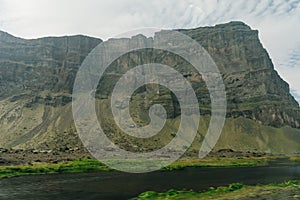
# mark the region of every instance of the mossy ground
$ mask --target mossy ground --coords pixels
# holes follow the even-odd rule
[[[4,178],[7,177],[24,175],[37,174],[48,174],[57,173],[78,172],[82,172],[103,171],[111,171],[111,169],[106,166],[98,161],[93,159],[80,159],[72,161],[64,162],[63,162],[55,164],[49,163],[36,163],[32,165],[28,165],[6,166],[0,166],[0,178]]]
[[[0,166],[0,178],[15,176],[35,174],[47,174],[56,173],[79,172],[88,172],[107,171],[111,171],[113,170],[102,163],[94,159],[83,158],[78,160],[62,162],[56,164],[50,163],[36,163],[29,165],[2,166]],[[169,171],[183,169],[189,167],[232,167],[255,166],[260,166],[267,165],[269,160],[275,159],[275,157],[261,157],[257,158],[253,157],[254,158],[216,158],[194,159],[183,159],[179,160],[168,166],[163,168],[162,170],[167,170]]]
[[[195,159],[181,159],[168,166],[163,169],[167,170],[171,170],[182,169],[189,167],[231,167],[262,166],[267,165],[269,160],[275,159],[275,157],[254,157],[250,158],[244,157],[239,157],[237,158],[215,158]]]
[[[145,192],[139,195],[138,197],[132,198],[132,200],[155,199],[159,200],[162,199],[212,199],[216,200],[235,199],[280,199],[287,196],[292,198],[299,199],[300,196],[298,195],[300,191],[300,180],[294,180],[278,184],[261,185],[253,186],[248,186],[238,183],[233,183],[226,187],[210,188],[205,192],[196,192],[191,190],[189,191],[185,190],[181,191],[173,190],[173,189],[166,191],[168,192],[159,193],[151,191]]]

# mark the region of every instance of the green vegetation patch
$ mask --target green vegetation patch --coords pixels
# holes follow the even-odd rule
[[[179,191],[171,189],[166,192],[162,193],[159,193],[151,191],[146,192],[142,193],[137,197],[132,199],[132,200],[145,199],[183,199],[200,198],[209,196],[217,194],[219,194],[236,191],[244,187],[244,185],[239,183],[233,183],[226,187],[221,187],[215,188],[211,187],[208,191],[201,193],[195,192],[191,190],[188,191],[186,190]]]
[[[166,192],[159,193],[152,191],[148,191],[140,194],[138,197],[132,198],[132,200],[155,199],[214,199],[238,199],[242,198],[253,197],[253,193],[257,197],[268,195],[276,195],[280,196],[280,192],[284,193],[294,191],[294,194],[298,194],[296,193],[299,192],[300,182],[299,180],[295,180],[277,184],[262,185],[252,186],[247,186],[240,183],[233,183],[226,187],[220,187],[214,188],[212,187],[208,190],[204,192],[195,192],[191,190],[183,190],[179,191],[171,189]],[[298,195],[293,195],[296,196]]]
[[[290,160],[300,164],[300,156],[293,156],[289,158],[291,159]]]
[[[93,159],[88,159],[85,158],[76,160],[73,161],[63,162],[55,164],[43,163],[39,163],[34,165],[14,166],[1,166],[0,169],[0,178],[23,175],[38,174],[64,173],[65,172],[81,172],[102,171],[110,171],[111,169],[106,166],[98,161]]]
[[[72,161],[68,161],[55,164],[51,163],[36,163],[32,165],[1,166],[0,167],[0,178],[15,176],[35,174],[47,174],[56,173],[79,172],[85,172],[108,171],[114,170],[97,160],[93,159],[82,158],[77,160]],[[215,158],[193,159],[181,159],[168,166],[161,169],[169,171],[184,169],[188,167],[234,167],[257,166],[262,166],[267,165],[269,161],[276,158],[270,157],[255,157],[251,158],[243,157],[237,158]],[[138,169],[144,166],[145,168],[149,164],[148,160],[139,160],[139,164],[137,165],[136,159],[132,164],[132,167],[129,162],[127,167],[131,167]],[[119,161],[110,160],[110,162],[117,162]]]
[[[182,159],[177,161],[170,165],[163,168],[165,170],[169,170],[169,171],[181,169],[184,169],[188,167],[236,167],[263,166],[267,165],[270,160],[274,159],[276,158],[270,157],[239,157],[235,158],[214,158],[194,159]]]

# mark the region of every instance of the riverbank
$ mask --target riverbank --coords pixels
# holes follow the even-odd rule
[[[112,169],[93,158],[85,148],[79,148],[71,149],[67,148],[63,149],[57,149],[49,151],[31,149],[33,150],[25,150],[1,149],[0,147],[0,178],[15,176],[35,174],[68,173],[66,172],[87,172],[108,171],[112,171]],[[266,166],[270,162],[279,158],[285,158],[282,156],[256,152],[244,152],[234,151],[230,149],[222,149],[215,152],[211,152],[208,156],[203,159],[197,158],[198,152],[188,152],[187,155],[161,170],[168,171],[184,169],[188,167],[243,167]],[[294,156],[292,157],[284,157],[296,162],[300,162],[300,156]]]
[[[8,177],[25,175],[40,174],[66,173],[71,172],[89,172],[106,171],[110,171],[114,170],[94,159],[88,158],[83,158],[70,161],[63,161],[56,163],[35,162],[24,164],[12,165],[4,166],[0,166],[0,178],[4,178]],[[184,169],[188,167],[246,167],[263,166],[268,165],[269,162],[278,159],[278,157],[272,156],[266,156],[262,157],[243,157],[221,158],[217,158],[191,159],[184,158],[179,160],[168,166],[161,169],[162,170],[168,171]],[[300,161],[299,157],[293,157],[289,159]]]
[[[238,183],[234,183],[229,185],[225,187],[211,188],[204,192],[197,192],[191,191],[182,190],[184,191],[171,190],[161,193],[150,191],[142,193],[137,197],[131,199],[134,200],[142,200],[147,199],[151,200],[169,199],[206,199],[204,200],[211,199],[217,200],[234,199],[246,200],[263,199],[300,199],[300,180],[293,180],[295,181],[290,181],[279,184],[271,184],[265,185],[249,186]]]
[[[20,149],[6,149],[0,148],[0,166],[21,165],[31,165],[35,163],[51,163],[55,164],[68,161],[72,161],[85,158],[90,159],[94,157],[83,147],[78,147],[76,148],[62,148],[50,150],[26,149],[28,150]],[[245,152],[235,151],[231,149],[222,149],[215,152],[211,152],[206,158],[247,158],[252,157],[250,158],[263,157],[274,157],[274,155],[265,153],[257,152]],[[183,158],[191,159],[198,158],[198,151],[191,151],[186,152]]]
[[[15,176],[29,175],[38,174],[51,174],[55,173],[86,172],[106,171],[110,171],[113,169],[111,169],[100,162],[94,159],[82,158],[84,159],[80,159],[71,161],[65,161],[57,163],[43,163],[39,162],[31,163],[29,166],[28,164],[22,165],[0,166],[0,178],[5,178]]]
[[[116,171],[112,171],[106,172],[104,171],[84,173],[62,173],[21,176],[17,177],[0,179],[0,199],[12,200],[19,199],[88,199],[128,199],[139,196],[143,192],[148,191],[165,192],[172,188],[176,190],[192,190],[198,192],[203,192],[208,191],[210,187],[228,186],[232,183],[241,183],[245,185],[254,186],[258,184],[266,185],[272,183],[281,183],[290,180],[300,180],[300,165],[285,159],[279,159],[269,162],[268,166],[250,167],[213,167],[207,168],[189,167],[183,170],[163,171],[157,171],[149,173],[139,173],[135,174]],[[284,200],[289,198],[280,198]]]

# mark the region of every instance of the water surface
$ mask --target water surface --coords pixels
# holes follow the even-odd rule
[[[211,186],[227,185],[234,182],[239,182],[245,184],[256,184],[279,183],[288,180],[296,179],[300,180],[300,165],[278,161],[270,166],[260,167],[221,168],[188,168],[184,170],[166,171],[161,171],[143,174],[133,174],[118,172],[77,173],[58,174],[46,175],[38,175],[15,177],[0,180],[0,199],[7,200],[59,199],[126,199],[136,196],[142,192],[152,190],[161,192],[170,189],[192,189],[195,191],[202,191],[206,190]]]

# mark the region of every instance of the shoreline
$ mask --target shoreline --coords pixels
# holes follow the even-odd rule
[[[20,149],[8,149],[0,148],[0,166],[19,165],[31,165],[35,163],[51,163],[56,164],[61,162],[72,161],[80,159],[94,159],[92,155],[83,147],[69,148],[59,148],[51,150],[46,150],[30,149],[26,150]],[[261,152],[252,152],[248,151],[244,152],[240,151],[235,151],[231,149],[221,149],[217,151],[210,152],[205,158],[250,158],[273,157],[287,157],[286,155],[278,154],[272,154]],[[198,159],[198,151],[192,150],[188,150],[182,157],[181,159]],[[299,157],[299,154],[295,154],[294,157]]]
[[[69,173],[71,172],[75,173],[86,172],[114,171],[115,170],[108,167],[97,160],[92,158],[81,158],[67,161],[63,161],[55,163],[37,162],[30,163],[25,164],[9,165],[0,166],[0,179],[5,178],[19,176],[39,174]],[[211,157],[202,159],[184,158],[178,160],[170,165],[165,167],[160,170],[165,171],[181,170],[192,167],[197,168],[214,168],[237,167],[249,167],[268,166],[270,162],[275,161],[279,159],[285,159],[292,163],[296,164],[300,163],[300,157],[290,157],[268,156],[264,156],[260,157],[227,157],[223,158],[217,157]]]
[[[245,185],[238,183],[233,183],[228,186],[220,186],[216,188],[210,187],[207,191],[197,192],[190,190],[175,190],[171,189],[165,192],[159,192],[149,191],[141,193],[140,195],[130,199],[133,200],[156,199],[158,200],[163,199],[212,199],[216,200],[235,199],[243,199],[247,200],[261,199],[287,199],[287,197],[291,198],[296,199],[300,198],[299,191],[300,193],[300,180],[291,180],[283,183],[277,184],[258,185],[254,186]]]

